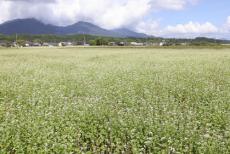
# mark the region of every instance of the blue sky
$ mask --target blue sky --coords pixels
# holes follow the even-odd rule
[[[230,39],[230,0],[223,0],[219,1],[215,0],[38,0],[0,0],[0,23],[19,18],[35,18],[45,23],[64,26],[65,25],[69,25],[80,21],[84,21],[93,23],[107,29],[113,29],[125,27],[135,31],[157,36],[172,37],[181,37],[185,38],[190,37],[205,36],[209,37],[226,38]]]
[[[168,10],[160,11],[154,14],[153,12],[152,16],[156,18],[158,17],[162,18],[162,24],[165,25],[169,25],[167,24],[174,25],[180,23],[185,23],[189,21],[194,21],[203,23],[208,21],[214,23],[212,24],[221,25],[225,22],[227,17],[230,16],[230,0],[220,0],[222,1],[214,0],[200,0],[196,5],[192,5],[187,7],[182,10],[178,11],[172,10]]]

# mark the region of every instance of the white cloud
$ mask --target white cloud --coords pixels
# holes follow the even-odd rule
[[[0,18],[0,22],[6,21],[10,19],[11,18],[9,18],[11,13],[10,13],[9,9],[10,11],[10,2],[1,2],[0,0],[0,11],[1,9]]]
[[[187,5],[191,4],[195,4],[199,1],[197,0],[152,0],[152,6],[157,9],[161,9],[174,10],[180,10],[184,9]]]
[[[0,0],[0,8],[1,12],[0,17],[0,23],[9,20],[19,18],[29,18],[33,17],[48,23],[59,25],[67,25],[72,24],[80,20],[89,21],[98,25],[109,29],[123,27],[133,25],[142,21],[144,21],[145,16],[148,16],[154,10],[160,10],[164,9],[173,10],[180,10],[187,6],[187,5],[192,4],[198,0],[38,0]]]
[[[167,26],[165,30],[166,33],[179,34],[193,33],[194,34],[201,34],[214,33],[218,32],[218,28],[212,24],[213,23],[208,22],[201,24],[203,23],[194,22],[190,21],[189,23],[185,24],[179,24],[175,26]]]
[[[101,0],[103,5],[99,6],[98,7],[98,2],[95,2],[95,6],[91,4],[91,8],[84,2],[86,4],[80,6],[85,6],[80,8],[84,9],[81,11],[82,15],[86,18],[90,18],[95,23],[102,26],[110,29],[113,28],[118,28],[124,26],[130,25],[142,19],[147,14],[151,7],[149,3],[149,0],[141,0],[143,1],[135,0],[117,1],[106,2],[103,2],[107,0]],[[94,10],[92,11],[87,11],[89,10]]]
[[[138,32],[147,34],[152,35],[156,35],[154,36],[159,35],[160,35],[161,31],[160,30],[160,26],[159,21],[155,20],[157,21],[153,20],[149,20],[145,21],[142,21],[138,23],[134,29]]]
[[[223,32],[221,32],[221,28],[218,28],[213,24],[209,22],[204,23],[194,22],[191,21],[187,23],[183,24],[179,24],[174,26],[170,25],[163,27],[161,26],[159,21],[149,20],[147,21],[143,21],[138,24],[137,25],[135,29],[136,31],[148,34],[150,35],[168,37],[176,37],[191,38],[200,36],[213,37],[221,37],[221,34],[223,34]]]
[[[230,16],[228,16],[224,27],[224,31],[229,32],[230,32]]]
[[[227,19],[227,23],[230,27],[230,16],[229,15]]]

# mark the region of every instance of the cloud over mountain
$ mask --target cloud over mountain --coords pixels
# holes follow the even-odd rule
[[[2,22],[10,19],[23,18],[35,18],[43,21],[44,22],[59,25],[67,25],[83,20],[91,22],[109,29],[122,27],[131,25],[141,21],[146,16],[153,10],[168,9],[176,10],[183,9],[187,5],[195,2],[197,0],[132,0],[38,0],[2,0],[0,3],[0,9],[3,13],[0,17],[0,22]]]
[[[188,18],[187,22],[177,19],[177,23],[168,23],[163,25],[161,24],[162,18],[158,15],[160,11],[163,15],[165,13],[179,12],[176,14],[183,13],[186,8],[198,5],[201,0],[0,0],[0,23],[14,19],[34,18],[46,23],[61,26],[71,25],[79,21],[84,21],[89,22],[107,29],[126,28],[130,28],[139,32],[155,35],[173,35],[176,33],[184,34],[189,33],[193,33],[197,35],[210,32],[212,33],[220,31],[215,24],[208,20],[198,21]],[[230,19],[225,24],[225,31],[230,29]],[[162,19],[166,21],[168,19]]]

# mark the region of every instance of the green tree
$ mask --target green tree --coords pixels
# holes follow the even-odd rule
[[[97,44],[96,40],[90,40],[89,43],[92,47],[93,46],[97,45]]]
[[[17,40],[17,45],[20,46],[24,46],[26,42],[25,40],[19,39],[21,40]]]

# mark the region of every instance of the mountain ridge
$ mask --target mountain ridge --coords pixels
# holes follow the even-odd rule
[[[110,30],[105,29],[93,24],[88,22],[80,21],[74,24],[66,26],[57,26],[49,24],[46,24],[40,21],[33,18],[29,18],[25,19],[17,19],[5,22],[5,23],[0,24],[0,33],[7,35],[12,35],[16,33],[21,34],[27,34],[36,35],[43,34],[64,35],[84,34],[91,35],[103,36],[114,37],[121,37],[123,38],[128,37],[141,38],[145,38],[150,37],[147,35],[142,33],[138,33],[128,29],[122,28],[118,29]]]

